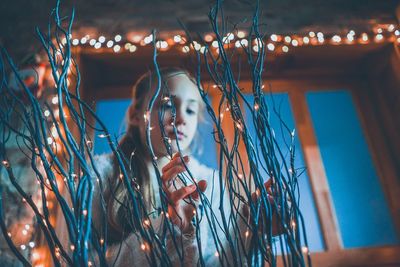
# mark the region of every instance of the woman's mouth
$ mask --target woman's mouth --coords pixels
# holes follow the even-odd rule
[[[187,136],[181,131],[177,130],[176,132],[176,136],[175,133],[173,131],[168,133],[169,138],[174,139],[179,139],[177,140],[181,141]]]

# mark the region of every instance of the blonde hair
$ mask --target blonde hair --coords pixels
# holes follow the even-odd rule
[[[147,166],[147,162],[150,157],[149,150],[141,140],[140,127],[132,123],[128,109],[127,116],[127,131],[118,144],[124,158],[124,163],[127,170],[140,188],[145,205],[143,213],[147,213],[150,207],[150,204],[154,197],[153,187],[150,182],[149,171]],[[111,187],[115,190],[109,200],[107,215],[110,228],[110,233],[117,237],[123,238],[131,232],[135,231],[135,226],[132,222],[132,217],[131,212],[132,208],[132,204],[125,185],[121,179],[115,179],[115,184]],[[137,112],[143,113],[153,93],[158,80],[158,76],[156,72],[149,72],[142,75],[134,85],[132,91],[132,102],[130,108]],[[186,70],[178,68],[160,68],[161,80],[161,87],[164,88],[168,79],[177,75],[185,75],[197,86],[195,78]],[[202,119],[202,114],[204,109],[204,105],[203,101],[199,101],[200,106],[199,119]],[[114,158],[114,166],[117,166],[116,160]],[[114,170],[115,173],[120,170]]]

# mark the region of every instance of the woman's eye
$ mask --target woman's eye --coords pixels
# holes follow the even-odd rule
[[[192,115],[196,114],[196,111],[191,109],[187,109],[187,113],[190,115]]]

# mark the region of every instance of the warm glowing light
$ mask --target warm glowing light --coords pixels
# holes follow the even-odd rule
[[[174,42],[179,43],[182,41],[182,37],[179,35],[175,35],[173,39],[174,39]]]
[[[128,50],[129,50],[129,49],[131,45],[131,43],[126,43],[124,46],[125,49]]]
[[[378,41],[378,42],[383,40],[383,35],[381,34],[377,34],[375,37],[376,41]]]
[[[122,36],[118,34],[114,37],[114,39],[116,42],[120,42],[122,38]]]
[[[90,45],[93,46],[96,44],[96,40],[95,39],[91,39],[89,42]]]
[[[52,137],[48,137],[47,140],[48,145],[51,145],[53,142],[53,138]]]
[[[50,115],[50,111],[49,110],[45,110],[44,112],[44,116],[47,117]]]
[[[240,38],[244,38],[245,36],[245,32],[243,31],[238,31],[237,33],[237,37]]]
[[[182,49],[182,50],[184,53],[188,53],[190,50],[189,46],[184,46]]]
[[[302,246],[302,252],[304,253],[308,253],[309,252],[308,248],[304,246],[303,248]]]
[[[86,44],[87,40],[87,38],[86,37],[82,37],[80,41],[82,45],[83,44]]]
[[[275,49],[275,45],[272,43],[268,43],[267,45],[267,49],[271,51],[274,51]]]
[[[389,32],[393,32],[395,28],[396,27],[392,24],[390,24],[387,29]]]
[[[106,44],[107,47],[110,48],[113,46],[114,42],[115,41],[109,40]]]
[[[235,43],[235,47],[238,48],[242,47],[241,46],[240,40],[237,40]]]
[[[120,51],[121,47],[119,45],[115,45],[113,48],[114,52],[116,52],[116,53]]]
[[[240,42],[242,46],[247,47],[248,45],[248,40],[246,39],[242,39]]]
[[[212,46],[215,48],[218,48],[219,47],[218,40],[217,42],[216,40],[212,42]]]
[[[315,36],[315,32],[311,31],[310,33],[309,31],[309,36],[312,38],[316,37]]]
[[[382,28],[378,28],[377,31],[377,33],[382,33],[383,32]]]
[[[308,44],[310,41],[308,37],[306,36],[304,37],[303,38],[303,42],[304,44]]]
[[[133,45],[132,44],[129,48],[129,52],[133,53],[134,52],[137,50],[137,46]]]
[[[57,104],[58,102],[58,96],[54,96],[51,101],[53,104]]]
[[[77,45],[79,44],[79,40],[77,39],[73,39],[72,42],[72,44],[76,46]]]
[[[368,35],[366,33],[362,33],[361,37],[362,35],[362,41],[367,42],[368,40]]]
[[[249,230],[245,231],[245,237],[248,237],[249,235],[249,231],[247,231]]]
[[[100,36],[98,39],[98,40],[100,43],[104,43],[105,41],[106,40],[104,36]]]
[[[35,244],[32,240],[30,243],[29,241],[29,246],[32,248],[36,247],[35,246]]]
[[[336,43],[342,42],[341,41],[341,37],[339,35],[335,35],[332,37],[332,41]]]
[[[298,46],[298,41],[294,39],[293,41],[292,39],[292,44],[294,47]]]
[[[97,42],[94,46],[95,49],[99,49],[101,47],[101,43],[99,42]]]
[[[214,253],[215,257],[219,257],[219,252],[217,251]]]
[[[278,36],[276,34],[272,34],[270,37],[271,40],[275,42],[278,40]]]
[[[290,36],[285,36],[284,40],[286,43],[290,43],[292,39],[291,38]]]
[[[282,49],[283,52],[287,53],[289,50],[288,46],[283,46]]]
[[[259,47],[256,45],[253,46],[253,51],[255,52],[259,52]]]
[[[208,42],[212,42],[213,40],[213,36],[210,34],[206,34],[204,38],[205,41]]]
[[[87,216],[88,212],[87,210],[83,210],[82,213],[84,216]]]
[[[398,30],[396,30],[394,34],[397,36],[399,36],[400,35],[400,31]]]
[[[324,34],[322,32],[318,32],[317,34],[317,38],[320,39],[320,38],[324,38]]]

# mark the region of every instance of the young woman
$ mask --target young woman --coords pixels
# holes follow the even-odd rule
[[[158,79],[156,73],[148,73],[141,77],[134,87],[132,103],[127,112],[128,123],[127,132],[118,145],[125,159],[125,166],[133,180],[132,184],[141,190],[148,215],[153,214],[145,224],[150,225],[157,231],[162,231],[164,219],[170,220],[174,226],[174,234],[168,235],[166,250],[171,264],[175,265],[194,266],[202,262],[207,265],[215,263],[223,265],[247,263],[245,257],[246,241],[250,238],[247,226],[248,216],[231,217],[232,203],[227,195],[221,195],[220,186],[225,188],[227,184],[219,182],[218,172],[199,163],[197,159],[189,156],[196,137],[198,125],[205,108],[195,81],[186,70],[171,68],[161,70],[161,91],[156,99],[151,114],[147,112],[148,104],[155,92]],[[102,195],[98,190],[93,201],[93,220],[96,233],[107,232],[109,247],[107,254],[108,263],[118,266],[138,266],[151,264],[168,265],[164,262],[152,261],[148,256],[150,246],[138,237],[135,224],[132,219],[132,205],[125,185],[122,179],[118,179],[120,171],[117,167],[116,158],[102,157],[98,158],[98,164],[102,171],[106,183]],[[99,225],[102,207],[106,208],[107,225]],[[168,214],[160,214],[161,200],[163,196],[168,206]],[[154,155],[150,151],[146,141],[147,136],[147,124],[150,124],[150,140]],[[196,182],[187,177],[187,169],[189,170]],[[204,192],[205,199],[200,200],[199,192]],[[192,220],[195,215],[201,220],[197,223]],[[157,166],[153,165],[152,156],[156,159]],[[223,216],[227,220],[224,225]]]

